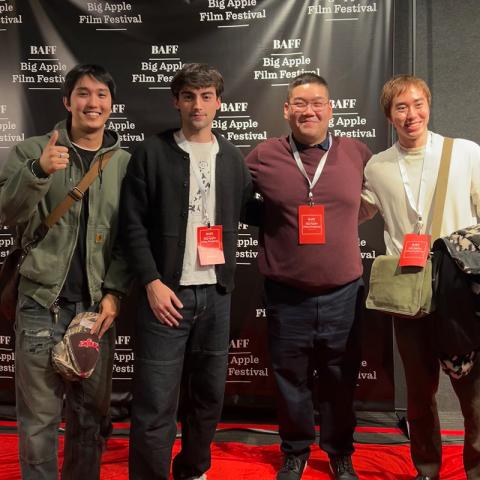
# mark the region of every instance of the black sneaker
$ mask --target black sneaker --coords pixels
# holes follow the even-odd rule
[[[351,456],[347,455],[329,455],[330,469],[332,473],[335,480],[359,480],[357,475],[355,471],[351,460]]]
[[[419,476],[415,477],[415,480],[438,480],[439,478],[438,476],[432,477],[428,476],[418,475]]]
[[[284,455],[284,459],[283,464],[281,468],[277,473],[276,480],[300,480],[305,469],[307,464],[307,460],[309,456],[309,453],[304,453],[306,454],[296,455],[292,454]]]

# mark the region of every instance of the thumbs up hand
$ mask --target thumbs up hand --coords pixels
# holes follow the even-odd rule
[[[69,158],[68,148],[64,146],[56,145],[59,135],[58,131],[55,129],[49,141],[45,147],[39,160],[39,165],[45,173],[49,175],[55,172],[55,171],[64,169],[68,166]]]

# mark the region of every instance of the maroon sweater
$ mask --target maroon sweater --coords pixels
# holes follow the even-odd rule
[[[270,139],[258,145],[247,157],[246,161],[251,173],[255,190],[263,196],[264,202],[263,222],[260,231],[260,248],[258,260],[260,272],[270,279],[312,293],[320,293],[348,283],[362,276],[362,265],[358,240],[358,218],[364,166],[372,155],[366,144],[348,138],[332,137],[333,142],[322,174],[313,190],[314,203],[325,206],[325,221],[326,243],[319,245],[298,245],[298,206],[308,202],[308,183],[297,167],[287,137]],[[312,180],[320,159],[326,152],[318,147],[299,147],[300,155],[308,175]]]

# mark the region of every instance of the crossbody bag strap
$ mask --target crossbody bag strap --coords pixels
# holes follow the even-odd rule
[[[434,199],[431,234],[432,238],[432,243],[438,238],[440,237],[441,227],[445,203],[446,194],[453,144],[453,138],[445,137],[444,139],[440,164]]]
[[[119,150],[115,149],[108,152],[102,155],[93,163],[88,171],[76,186],[72,188],[72,189],[64,199],[50,214],[43,222],[41,227],[43,230],[51,228],[66,212],[71,206],[74,203],[81,200],[88,189],[100,172],[100,171],[104,169],[113,155]]]

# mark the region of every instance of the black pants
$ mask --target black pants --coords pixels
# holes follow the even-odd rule
[[[360,279],[322,295],[313,295],[267,280],[266,284],[267,312],[269,328],[269,344],[273,370],[278,390],[278,406],[279,430],[282,441],[281,448],[284,453],[298,454],[310,451],[310,446],[315,440],[315,431],[313,393],[313,375],[316,370],[319,380],[320,447],[329,454],[350,455],[353,451],[353,434],[356,423],[353,405],[353,400],[360,362],[360,326],[363,307],[363,281]]]
[[[137,324],[135,349],[136,357],[131,422],[129,464],[129,477],[133,480],[169,480],[172,449],[176,434],[177,408],[180,390],[183,404],[179,416],[182,426],[182,449],[173,461],[173,475],[175,480],[180,480],[200,476],[211,467],[210,447],[222,409],[227,368],[229,329],[230,295],[219,293],[215,285],[180,288],[177,295],[183,304],[182,316],[179,327],[170,327],[162,324],[153,316],[145,296],[141,301]]]
[[[435,314],[421,319],[395,319],[394,323],[397,342],[405,370],[407,389],[407,404],[411,443],[411,455],[414,464],[420,474],[433,477],[439,474],[442,457],[442,446],[439,420],[435,395],[438,388],[440,367],[434,338],[435,326]],[[465,377],[458,379],[450,379],[453,388],[459,400],[464,419],[465,433],[463,459],[467,480],[480,480],[480,362],[477,358],[471,372]]]

